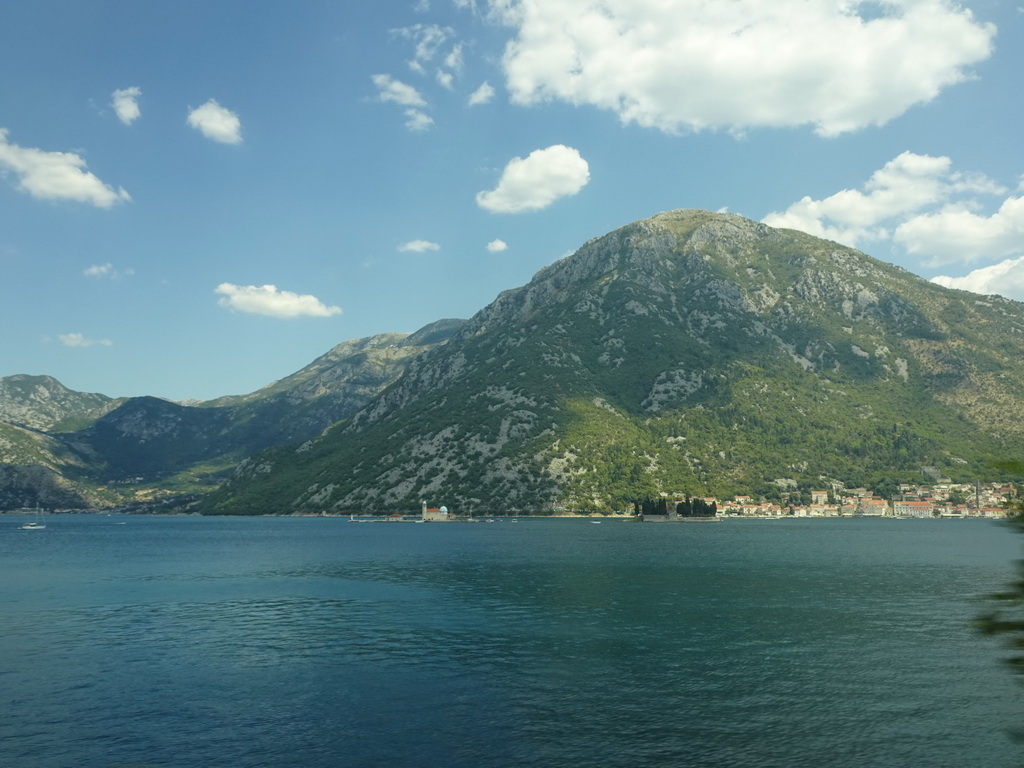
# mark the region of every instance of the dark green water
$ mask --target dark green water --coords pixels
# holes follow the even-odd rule
[[[1024,538],[983,521],[796,520],[664,525],[556,520],[462,524],[354,524],[338,519],[227,519],[52,516],[45,531],[19,531],[17,518],[0,518],[0,766],[98,766],[624,766],[1014,766],[1024,764],[1024,747],[1007,736],[1022,712],[1021,687],[1000,664],[1002,651],[967,626],[980,607],[970,599],[1007,583]]]

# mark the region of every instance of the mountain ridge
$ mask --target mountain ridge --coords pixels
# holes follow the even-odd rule
[[[72,392],[48,377],[6,377],[0,384],[0,507],[71,500],[82,506],[101,506],[168,493],[208,493],[198,508],[207,513],[306,513],[418,509],[424,499],[466,511],[611,511],[640,498],[745,492],[772,498],[795,489],[843,484],[885,491],[931,467],[962,480],[992,474],[991,463],[1024,449],[1024,429],[1017,418],[1024,396],[1024,304],[947,289],[845,246],[727,214],[686,210],[664,212],[589,240],[578,251],[541,269],[526,285],[504,291],[467,321],[442,319],[413,334],[385,334],[342,342],[296,373],[253,392],[188,406],[154,398],[121,399]]]
[[[100,394],[77,392],[68,388],[51,376],[18,374],[0,378],[0,422],[12,423],[38,430],[53,431],[71,431],[78,425],[98,418],[122,403],[125,398],[115,398]]]
[[[46,504],[50,506],[107,506],[137,497],[151,498],[153,487],[165,495],[168,484],[178,491],[203,492],[240,459],[267,446],[310,439],[358,409],[396,377],[412,357],[446,340],[462,320],[439,320],[411,334],[392,333],[342,342],[296,373],[249,394],[188,405],[150,396],[114,399],[101,395],[73,392],[51,377],[15,376],[0,378],[0,467],[12,467],[0,477],[0,508]],[[34,492],[31,477],[41,479]]]
[[[1024,306],[1012,301],[952,291],[841,245],[791,230],[779,230],[729,214],[676,210],[621,227],[538,272],[527,285],[504,292],[461,327],[445,346],[415,359],[401,378],[355,415],[296,452],[280,448],[242,462],[233,481],[211,499],[209,510],[337,511],[417,507],[421,497],[442,498],[451,506],[517,510],[610,510],[643,496],[755,489],[763,494],[784,483],[856,482],[862,474],[891,485],[898,472],[909,475],[923,464],[979,471],[988,455],[1020,448],[1021,432],[1005,405],[1021,403]],[[956,451],[947,435],[961,434]]]

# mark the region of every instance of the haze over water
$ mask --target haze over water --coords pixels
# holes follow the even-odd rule
[[[412,766],[909,766],[1018,765],[1024,748],[1006,735],[1020,717],[1022,691],[1001,662],[1002,651],[968,626],[981,607],[972,598],[1004,587],[1020,554],[1020,537],[988,521],[794,520],[661,525],[555,520],[461,524],[351,524],[342,519],[53,516],[45,531],[19,531],[17,517],[0,518],[0,765],[21,766]]]

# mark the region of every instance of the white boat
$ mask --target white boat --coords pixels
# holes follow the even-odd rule
[[[42,522],[42,511],[37,507],[36,514],[36,519],[25,523],[18,527],[21,530],[42,530],[46,528],[46,524]]]

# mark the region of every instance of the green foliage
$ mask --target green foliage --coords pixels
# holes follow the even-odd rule
[[[974,625],[983,635],[1002,639],[1004,644],[1011,652],[1006,661],[1015,674],[1024,674],[1024,559],[1016,563],[1017,577],[1001,591],[988,596],[987,601],[989,609],[975,620]],[[1024,499],[1019,498],[1011,506],[1010,524],[1016,533],[1024,535]],[[1024,462],[1016,461],[1000,461],[997,466],[1003,471],[1011,473],[1018,478],[1024,477]]]
[[[717,506],[716,502],[707,502],[700,498],[687,498],[683,501],[678,503],[676,509],[676,513],[681,517],[714,517],[717,513]]]

